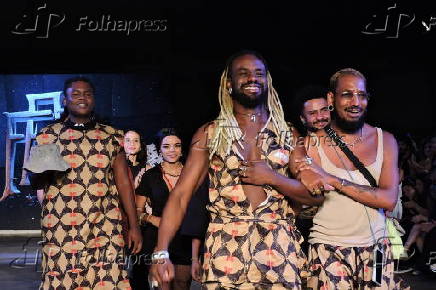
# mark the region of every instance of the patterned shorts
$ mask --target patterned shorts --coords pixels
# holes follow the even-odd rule
[[[373,254],[374,246],[364,247],[342,247],[325,244],[316,244],[310,245],[309,252],[309,269],[310,273],[308,278],[307,285],[308,289],[360,289],[411,289],[406,283],[398,277],[394,277],[394,262],[392,258],[391,245],[386,241],[378,245],[383,249],[386,259],[385,264],[383,268],[382,285],[378,286],[372,281],[373,263]]]
[[[206,283],[202,284],[202,289],[209,290],[220,290],[224,289],[228,290],[232,289],[245,290],[282,290],[289,289],[289,288],[280,283],[274,284],[249,283],[247,282],[248,283],[244,283],[236,285],[225,285],[221,283]]]

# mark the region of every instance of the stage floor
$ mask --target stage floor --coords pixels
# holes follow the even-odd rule
[[[35,267],[35,260],[39,247],[37,243],[40,239],[35,237],[34,238],[18,237],[0,237],[0,283],[1,289],[8,290],[16,290],[38,289],[40,281],[40,258],[36,262],[38,262]],[[414,276],[409,273],[401,275],[403,278],[410,283],[412,289],[423,290],[435,289],[436,282],[436,278],[425,275]],[[200,289],[199,285],[194,282],[190,289]],[[25,248],[27,253],[23,250],[23,245],[26,244]],[[26,261],[23,260],[26,255]]]

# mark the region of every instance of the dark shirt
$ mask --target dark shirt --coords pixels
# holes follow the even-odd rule
[[[190,263],[191,253],[190,240],[194,237],[203,239],[208,223],[208,215],[206,207],[208,196],[208,191],[207,182],[203,182],[197,191],[188,206],[186,215],[182,223],[181,228],[176,234],[169,248],[170,256],[175,264],[181,264]],[[163,178],[160,164],[145,172],[141,181],[136,191],[136,194],[149,197],[153,216],[161,217],[165,206],[169,196],[169,190]],[[144,252],[148,254],[152,253],[157,241],[158,228],[150,224],[146,224],[143,228],[144,242]],[[173,260],[174,256],[178,256],[179,262]]]

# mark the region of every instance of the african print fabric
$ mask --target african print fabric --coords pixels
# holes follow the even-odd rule
[[[362,247],[343,247],[324,244],[314,244],[309,247],[309,268],[310,272],[307,283],[308,289],[320,289],[324,290],[329,289],[387,289],[410,289],[403,280],[394,278],[394,263],[391,251],[391,246],[386,238],[377,246],[384,250],[385,256],[385,261],[382,274],[382,284],[378,285],[372,281],[373,267],[374,246]]]
[[[209,192],[210,204],[208,208],[211,215],[211,220],[206,234],[203,270],[203,285],[209,289],[284,289],[301,289],[301,277],[306,262],[306,258],[300,247],[302,237],[294,225],[295,216],[289,200],[270,186],[263,186],[267,196],[266,200],[254,209],[244,193],[238,173],[238,169],[243,159],[234,143],[229,155],[223,158],[215,154],[211,159],[209,168],[210,186]],[[288,166],[291,149],[291,144],[280,145],[279,137],[267,126],[258,137],[261,156],[272,169],[287,177],[289,173]],[[208,127],[208,136],[212,136],[213,124]]]
[[[71,165],[71,170],[58,174],[54,182],[45,189],[42,207],[43,261],[43,268],[41,289],[131,289],[124,266],[124,242],[122,234],[120,204],[112,169],[113,162],[121,149],[119,141],[123,133],[111,127],[96,123],[92,128],[77,130],[67,126],[63,123],[56,123],[45,128],[38,134],[37,139],[38,144],[45,144],[54,143],[60,146],[60,151],[63,159]]]

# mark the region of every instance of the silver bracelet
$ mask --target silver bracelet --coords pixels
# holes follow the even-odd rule
[[[313,159],[311,157],[307,156],[305,156],[305,161],[307,165],[311,165],[313,163]]]
[[[346,183],[346,180],[341,178],[341,184],[340,182],[341,187],[338,189],[340,192]]]
[[[153,262],[164,259],[169,259],[169,252],[166,250],[163,250],[159,251],[152,253],[151,258],[152,262]]]

